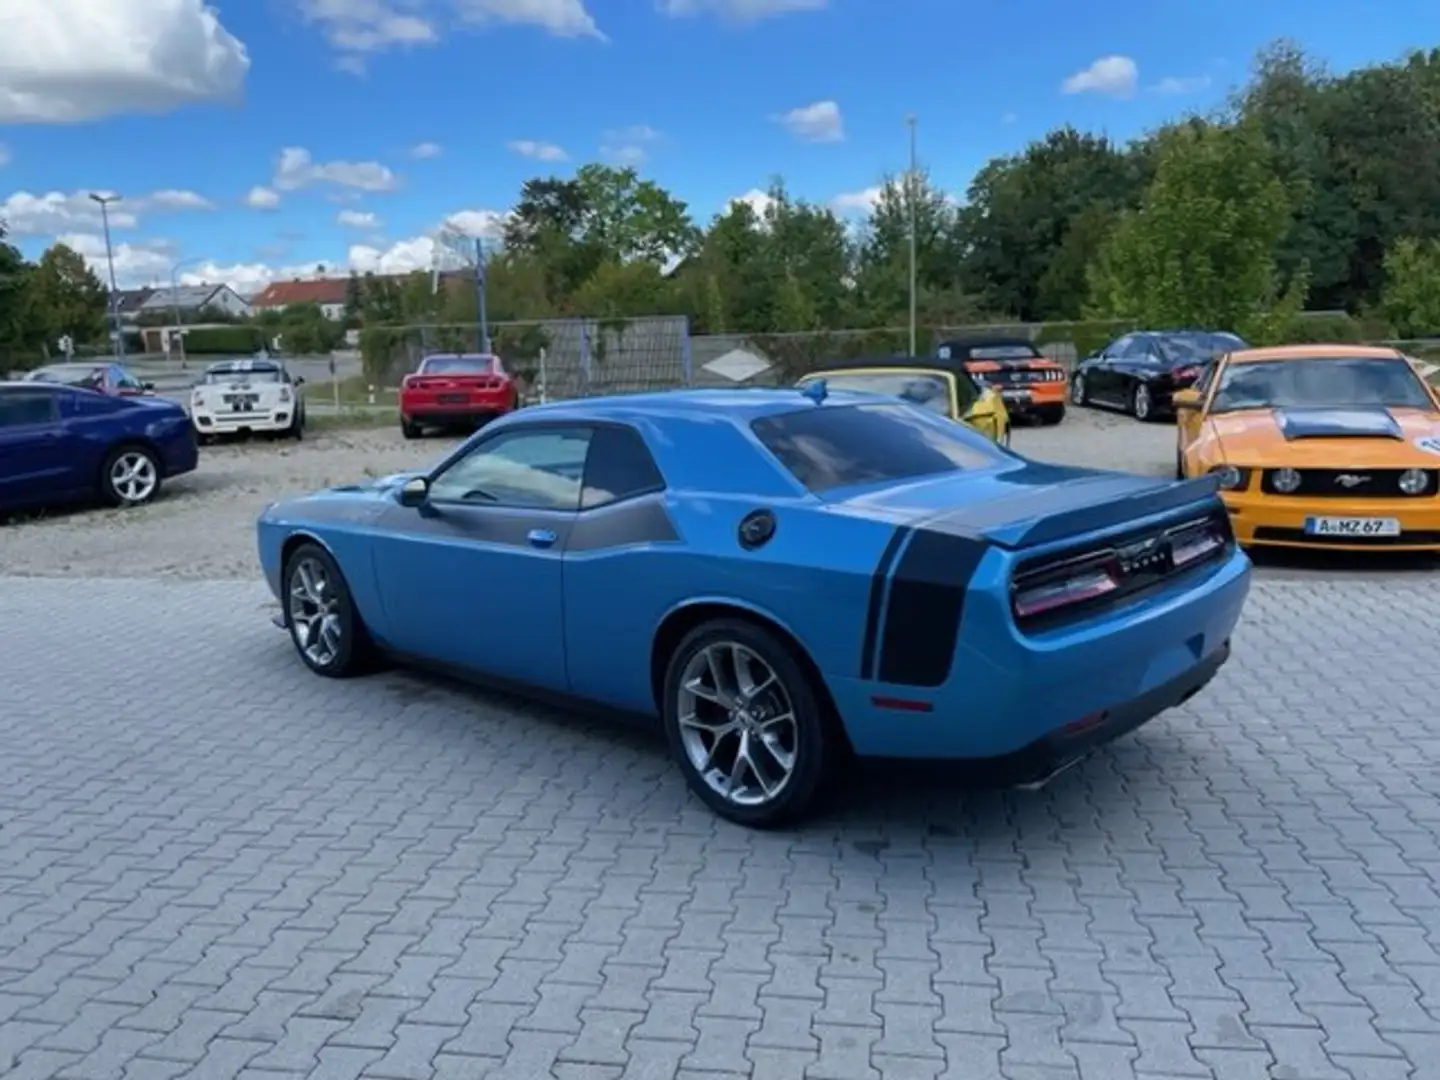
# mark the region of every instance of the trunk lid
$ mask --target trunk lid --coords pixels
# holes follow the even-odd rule
[[[909,526],[978,537],[1005,548],[1021,549],[1123,527],[1146,518],[1192,507],[1199,513],[1219,505],[1217,481],[1209,477],[1179,482],[1127,474],[1028,462],[985,473],[952,473],[835,500],[836,510],[870,516]]]

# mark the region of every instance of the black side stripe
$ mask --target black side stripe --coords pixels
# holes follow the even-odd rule
[[[899,527],[893,533],[883,551],[874,573],[872,574],[860,668],[860,677],[867,680],[874,678],[876,646],[879,636],[879,627],[887,585],[887,578],[903,545],[913,532],[911,527]]]
[[[950,675],[970,581],[988,549],[986,542],[938,531],[920,530],[906,548],[890,581],[880,648],[878,681],[892,684],[931,688],[941,686]]]

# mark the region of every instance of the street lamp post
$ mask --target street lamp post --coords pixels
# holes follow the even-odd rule
[[[181,267],[201,261],[201,256],[178,261],[172,265],[170,272],[172,312],[174,323],[174,334],[179,343],[181,369],[185,369],[187,365],[183,332],[181,326],[181,315],[178,300],[178,272]]]
[[[916,136],[917,116],[912,113],[905,118],[909,129],[909,166],[907,176],[909,231],[909,356],[917,356],[917,227],[916,204]]]
[[[110,281],[110,300],[109,304],[112,328],[114,334],[117,359],[123,362],[125,358],[125,347],[118,306],[118,291],[116,280],[110,231],[108,221],[108,204],[121,200],[121,196],[115,194],[105,195],[90,193],[89,198],[100,205]]]

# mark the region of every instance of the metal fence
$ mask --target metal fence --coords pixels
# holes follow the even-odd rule
[[[493,323],[489,328],[492,348],[519,379],[524,396],[533,400],[551,400],[672,388],[692,383],[689,322],[685,316],[658,316],[623,320],[569,319]],[[369,328],[361,333],[361,355],[365,377],[376,386],[395,387],[406,373],[414,371],[424,356],[437,351],[474,351],[480,347],[479,327],[472,325],[427,325],[423,326]]]

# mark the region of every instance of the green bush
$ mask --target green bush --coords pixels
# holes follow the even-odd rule
[[[1360,321],[1344,313],[1302,313],[1291,322],[1281,336],[1284,344],[1339,343],[1359,343],[1366,340],[1365,328]]]
[[[1120,319],[1096,319],[1042,324],[1033,340],[1037,347],[1059,343],[1069,343],[1073,345],[1078,359],[1083,359],[1096,352],[1114,339],[1138,328],[1133,321]]]
[[[185,351],[188,355],[241,354],[250,354],[259,350],[265,343],[263,333],[257,327],[236,325],[232,326],[196,328],[186,330],[184,338]]]

